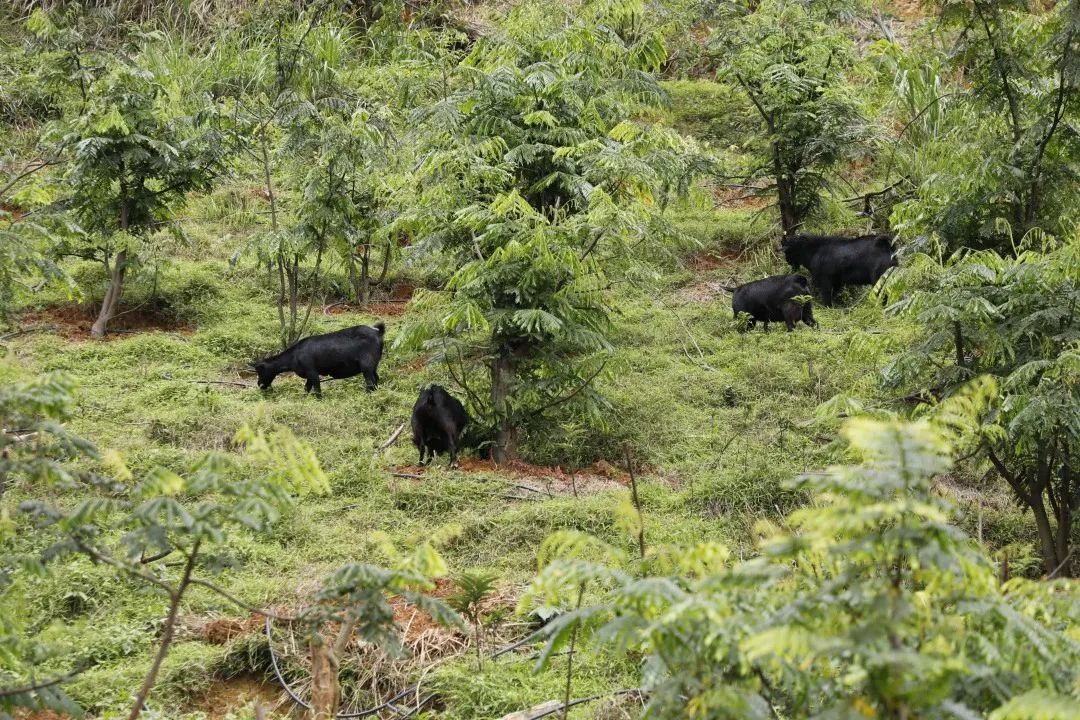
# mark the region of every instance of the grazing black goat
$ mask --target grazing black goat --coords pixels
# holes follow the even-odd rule
[[[449,453],[451,467],[456,467],[459,463],[457,458],[462,432],[470,420],[462,403],[451,395],[441,385],[432,385],[421,390],[412,412],[411,423],[413,435],[413,442],[420,454],[419,464],[423,465],[433,460],[437,453]]]
[[[368,392],[374,390],[379,382],[377,368],[382,356],[385,325],[381,321],[372,326],[356,326],[330,333],[304,338],[279,354],[254,363],[253,368],[258,376],[258,387],[263,390],[268,390],[277,375],[290,371],[306,380],[305,390],[321,397],[320,376],[327,376],[337,379],[363,374]]]
[[[732,300],[732,309],[737,319],[740,314],[750,315],[749,327],[754,327],[757,321],[764,321],[764,331],[768,331],[769,323],[783,321],[789,331],[794,331],[796,323],[800,320],[810,327],[816,327],[817,323],[812,314],[812,302],[808,299],[802,302],[796,301],[795,297],[810,295],[809,282],[805,276],[796,274],[769,277],[739,286],[734,292]]]

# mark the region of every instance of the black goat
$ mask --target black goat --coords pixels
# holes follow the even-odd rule
[[[385,325],[381,321],[372,326],[356,326],[330,333],[304,338],[279,354],[254,363],[253,368],[258,376],[258,387],[263,390],[268,390],[277,375],[290,371],[306,380],[305,390],[321,397],[320,376],[327,376],[337,379],[363,374],[368,392],[374,390],[379,382],[377,368],[382,356]]]
[[[809,270],[817,293],[826,305],[832,305],[837,292],[848,286],[875,284],[886,271],[897,264],[890,235],[881,234],[852,238],[837,236],[820,236],[798,235],[784,240],[781,245],[786,259],[794,270],[801,266]]]
[[[739,286],[734,292],[732,300],[732,308],[736,318],[741,314],[749,314],[751,328],[759,321],[764,321],[764,331],[768,331],[769,323],[783,321],[789,331],[794,331],[796,323],[800,320],[810,327],[818,327],[812,313],[812,302],[808,299],[802,302],[793,299],[799,296],[810,295],[809,282],[805,276],[796,274],[773,276]]]
[[[451,468],[458,465],[458,453],[462,432],[470,420],[462,403],[452,396],[441,385],[432,385],[421,390],[412,412],[411,423],[413,435],[413,442],[420,454],[419,464],[423,465],[433,460],[437,453],[449,452]]]

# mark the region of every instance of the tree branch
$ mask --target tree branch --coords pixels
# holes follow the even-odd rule
[[[603,370],[606,366],[607,361],[605,360],[596,371],[591,374],[587,379],[572,392],[568,395],[554,400],[545,404],[536,410],[532,411],[528,414],[530,417],[538,415],[553,407],[567,402],[584,390]]]
[[[69,680],[79,674],[83,670],[73,670],[73,671],[46,681],[10,688],[0,687],[0,698],[10,697],[38,691],[59,685]]]

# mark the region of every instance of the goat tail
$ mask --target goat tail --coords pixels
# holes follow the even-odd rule
[[[380,336],[384,335],[385,331],[385,323],[380,320],[374,324],[374,327],[377,331]]]

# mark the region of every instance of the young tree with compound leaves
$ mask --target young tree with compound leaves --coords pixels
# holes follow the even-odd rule
[[[222,137],[213,126],[212,107],[196,115],[172,116],[164,100],[162,87],[152,74],[133,65],[117,63],[89,86],[89,103],[78,116],[67,118],[61,142],[73,152],[65,180],[70,193],[67,201],[84,234],[61,251],[101,260],[110,278],[97,318],[91,328],[91,337],[105,336],[109,322],[117,312],[127,275],[138,263],[139,255],[155,232],[168,224],[190,191],[208,189],[218,172],[224,149]]]
[[[0,564],[0,716],[16,708],[32,710],[49,709],[77,717],[81,712],[64,691],[64,684],[84,667],[64,661],[61,651],[38,639],[16,610],[12,577],[19,571],[41,572],[40,566],[31,559],[18,557],[8,549],[15,528],[12,504],[4,498],[8,489],[18,491],[23,484],[42,486],[75,483],[81,474],[71,466],[74,461],[98,458],[97,450],[92,444],[68,432],[63,425],[74,409],[73,380],[62,374],[49,374],[28,383],[11,383],[0,389],[0,461],[0,554],[5,559]]]
[[[920,343],[894,360],[886,370],[886,382],[930,399],[950,396],[976,376],[987,375],[997,378],[1000,392],[976,433],[978,458],[1007,482],[1019,503],[1032,512],[1046,574],[1076,574],[1080,568],[1073,548],[1074,516],[1080,508],[1080,235],[1075,233],[1060,243],[1035,230],[1005,255],[992,250],[976,251],[961,250],[943,263],[930,255],[916,254],[888,288],[896,311],[914,317],[925,330]]]
[[[949,470],[950,434],[931,424],[852,419],[843,429],[858,463],[804,476],[795,485],[816,495],[818,501],[786,517],[784,530],[761,523],[759,556],[737,562],[730,550],[716,543],[657,548],[642,561],[612,563],[617,554],[595,539],[556,536],[542,555],[545,563],[522,605],[564,608],[586,582],[594,591],[581,609],[564,613],[544,627],[549,640],[541,659],[541,667],[577,633],[590,633],[635,658],[644,657],[642,679],[649,717],[678,718],[697,713],[704,717],[767,720],[771,718],[874,717],[895,720],[919,717],[1070,718],[1080,711],[1075,694],[1080,654],[1073,632],[1080,596],[1074,584],[1014,579],[1000,585],[994,566],[950,520],[950,508],[933,492],[933,477]]]
[[[574,398],[598,407],[588,385],[604,368],[608,329],[607,272],[617,271],[642,245],[671,233],[657,209],[686,187],[698,164],[695,145],[673,132],[631,119],[664,98],[652,74],[665,56],[658,35],[634,33],[636,13],[645,12],[639,3],[590,2],[567,14],[566,23],[551,28],[550,19],[536,17],[539,6],[528,4],[519,9],[521,35],[502,41],[482,39],[457,70],[452,94],[418,113],[415,123],[423,134],[417,210],[398,221],[418,237],[421,251],[442,250],[456,268],[443,293],[431,293],[417,302],[429,318],[404,335],[404,341],[436,349],[468,396],[473,409],[495,427],[493,458],[502,463],[515,456],[518,430],[524,420]]]
[[[45,57],[58,53],[76,67],[78,72],[62,73],[51,81],[67,87],[62,117],[46,131],[66,165],[58,205],[78,224],[73,232],[65,228],[55,251],[59,256],[75,256],[101,262],[109,279],[98,315],[91,328],[91,337],[104,337],[110,320],[117,313],[127,276],[136,269],[155,232],[168,226],[190,191],[208,189],[220,170],[226,147],[217,122],[216,108],[208,97],[187,98],[183,108],[176,108],[161,78],[140,65],[138,57],[108,58],[84,56],[83,45],[72,39],[72,32],[58,27],[49,16],[39,12],[33,15],[30,25]]]
[[[1003,220],[1020,236],[1037,227],[1055,234],[1066,234],[1078,218],[1074,201],[1080,156],[1076,126],[1080,64],[1080,7],[1074,2],[1038,3],[1019,0],[939,0],[940,23],[952,45],[943,56],[950,74],[936,102],[926,104],[926,112],[941,116],[940,132],[926,142],[906,146],[903,151],[916,161],[917,176],[911,178],[915,196],[898,208],[893,221],[899,231],[912,238],[936,238],[952,251],[962,246],[1009,250],[1010,232],[1003,230]],[[912,64],[923,65],[926,58],[914,58]]]
[[[847,78],[855,59],[850,37],[836,25],[832,3],[805,3],[798,0],[765,0],[747,7],[735,5],[726,12],[711,45],[719,63],[718,78],[738,86],[754,109],[758,125],[749,129],[755,164],[743,173],[746,184],[757,187],[759,193],[775,194],[783,235],[793,234],[821,204],[822,196],[833,180],[830,176],[844,161],[854,159],[868,133],[865,120],[860,116],[855,93]]]
[[[167,611],[156,651],[128,717],[134,720],[142,714],[173,641],[181,605],[191,588],[204,588],[231,601],[248,607],[206,577],[229,565],[230,540],[246,532],[266,532],[293,505],[295,495],[329,492],[328,482],[310,448],[282,428],[269,435],[244,427],[236,434],[236,442],[247,450],[243,461],[224,455],[209,455],[195,462],[184,475],[160,467],[137,479],[116,453],[104,455],[106,475],[92,475],[83,482],[61,474],[50,484],[53,490],[86,490],[86,484],[96,491],[69,507],[56,505],[46,499],[23,501],[19,510],[36,522],[36,530],[51,542],[38,559],[23,557],[23,562],[42,572],[63,557],[81,554],[165,595]]]

